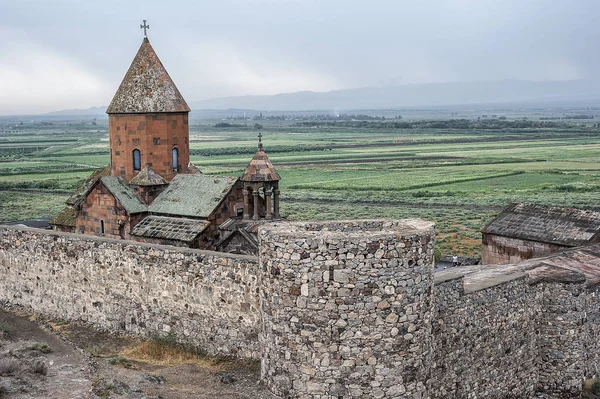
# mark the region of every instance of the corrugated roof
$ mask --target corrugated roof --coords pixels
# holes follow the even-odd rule
[[[132,234],[138,236],[153,238],[181,241],[189,243],[193,242],[196,237],[210,225],[210,222],[203,220],[198,220],[183,218],[177,218],[151,215],[145,218],[136,225],[132,230]]]
[[[130,181],[131,185],[143,186],[160,185],[164,185],[169,184],[164,178],[154,171],[147,165]]]
[[[190,109],[149,42],[145,37],[131,65],[106,111],[108,114],[123,113],[146,113],[169,112],[189,112]]]
[[[72,227],[76,227],[76,221],[77,211],[70,207],[66,207],[61,211],[53,218],[47,223],[52,225]]]
[[[101,178],[101,182],[114,196],[121,204],[129,214],[142,213],[148,210],[147,206],[139,199],[135,190],[131,187],[119,176],[107,176]]]
[[[280,181],[280,176],[270,161],[268,157],[262,148],[262,145],[260,145],[254,156],[242,175],[241,180],[247,182],[263,182]]]
[[[187,174],[178,174],[171,182],[167,189],[160,194],[152,203],[149,208],[150,213],[205,218],[211,214],[234,185],[237,179],[229,177],[211,176],[200,174],[189,175]]]
[[[481,230],[484,233],[499,235],[503,236],[562,245],[577,246],[589,243],[600,230],[600,212],[596,211],[531,204],[516,203],[511,205]]]

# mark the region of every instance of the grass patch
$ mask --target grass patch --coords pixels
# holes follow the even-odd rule
[[[48,345],[44,343],[35,343],[26,349],[38,351],[42,353],[47,354],[52,352],[52,350],[49,345]]]
[[[164,366],[171,366],[183,363],[195,363],[203,367],[220,370],[223,363],[227,362],[228,358],[219,356],[208,356],[178,342],[174,334],[167,334],[169,335],[156,336],[149,340],[141,341],[135,345],[122,351],[123,355],[133,360],[141,362]]]
[[[123,356],[115,356],[117,357],[112,357],[107,359],[107,362],[112,365],[119,366],[126,368],[132,368],[133,366],[132,361],[127,358]]]

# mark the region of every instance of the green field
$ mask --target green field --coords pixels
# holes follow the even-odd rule
[[[365,123],[319,124],[298,123],[294,121],[261,121],[264,147],[281,176],[281,212],[290,220],[418,217],[436,221],[439,252],[477,255],[481,249],[479,228],[510,202],[520,201],[580,207],[597,208],[600,195],[600,129],[593,123],[572,125],[492,126],[473,124],[466,127],[433,127],[426,125],[403,128]],[[0,220],[7,221],[50,217],[59,210],[70,192],[92,171],[109,163],[106,121],[17,121],[0,118]],[[191,161],[205,173],[239,176],[251,158],[256,146],[258,130],[251,128],[215,128],[216,121],[203,121],[190,124]]]

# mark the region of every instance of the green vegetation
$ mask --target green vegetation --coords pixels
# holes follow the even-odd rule
[[[596,378],[593,382],[591,388],[593,394],[597,396],[600,396],[600,379]]]
[[[240,176],[256,148],[258,128],[262,130],[264,147],[281,176],[282,214],[292,220],[419,217],[436,221],[438,252],[477,255],[481,247],[480,228],[510,202],[518,201],[591,208],[597,207],[597,199],[600,192],[600,128],[596,123],[570,122],[548,122],[534,119],[528,115],[528,119],[465,119],[416,121],[373,118],[332,120],[287,120],[283,118],[260,119],[260,125],[251,119],[230,121],[209,120],[190,123],[190,143],[192,162],[205,173]],[[0,220],[8,221],[52,216],[60,210],[69,193],[92,171],[109,163],[107,121],[29,121],[22,124],[0,119]]]

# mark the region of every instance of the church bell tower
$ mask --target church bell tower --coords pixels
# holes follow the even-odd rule
[[[131,65],[106,111],[109,116],[110,162],[111,175],[123,177],[128,183],[145,168],[149,168],[169,183],[177,173],[187,173],[189,161],[189,135],[188,116],[190,109],[149,42],[146,31],[149,27],[144,20],[144,39]]]

